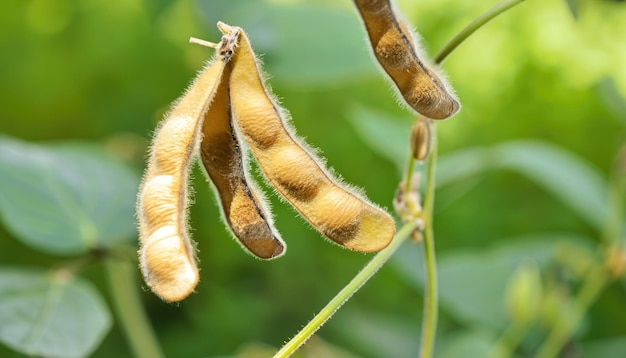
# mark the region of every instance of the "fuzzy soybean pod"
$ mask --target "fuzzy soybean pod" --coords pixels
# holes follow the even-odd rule
[[[200,145],[200,153],[201,163],[207,175],[215,187],[225,221],[232,233],[249,252],[262,259],[271,259],[283,255],[286,246],[272,224],[271,216],[262,196],[246,177],[242,152],[242,147],[232,126],[231,119],[229,97],[229,78],[233,63],[227,63],[211,104],[204,116],[202,127],[202,139]],[[233,28],[232,33],[238,32],[238,28]]]
[[[187,206],[189,201],[187,186],[189,168],[197,151],[202,118],[213,98],[224,69],[225,63],[233,49],[222,46],[216,59],[203,70],[181,98],[177,101],[168,115],[160,124],[154,136],[148,162],[139,191],[136,211],[139,221],[139,234],[140,244],[139,255],[141,271],[147,284],[156,295],[169,302],[179,301],[187,297],[195,288],[199,280],[194,247],[187,231]],[[221,43],[228,43],[226,34]]]
[[[293,135],[283,119],[284,113],[269,96],[262,80],[255,56],[245,33],[242,30],[236,52],[232,58],[233,69],[230,78],[230,92],[232,116],[263,173],[273,187],[316,229],[329,239],[349,249],[365,252],[377,251],[387,246],[395,233],[395,222],[388,213],[367,201],[363,196],[341,184],[328,173],[321,161],[313,155]],[[222,31],[228,31],[229,26],[221,24]]]
[[[416,44],[416,37],[394,11],[390,0],[353,0],[365,25],[374,54],[383,69],[389,76],[408,105],[420,114],[433,119],[445,119],[456,113],[460,108],[460,104],[449,85],[435,69],[428,67],[420,57],[420,51]]]

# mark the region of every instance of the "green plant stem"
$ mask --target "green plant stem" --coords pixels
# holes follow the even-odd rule
[[[353,279],[300,331],[276,353],[274,357],[288,357],[294,352],[328,320],[363,284],[373,276],[382,265],[386,262],[405,240],[414,231],[418,224],[417,221],[406,224],[399,229],[389,246],[375,255]]]
[[[614,244],[619,241],[622,233],[624,216],[624,208],[626,193],[626,177],[621,176],[619,171],[616,169],[610,183],[609,192],[610,213],[604,230],[604,241],[608,244]]]
[[[164,356],[153,331],[140,299],[139,292],[135,278],[136,276],[136,266],[125,260],[118,260],[113,258],[109,258],[104,262],[109,283],[112,300],[118,318],[130,346],[134,357],[143,358],[159,358]]]
[[[438,292],[434,236],[432,220],[434,201],[436,149],[434,144],[430,153],[427,171],[427,187],[425,197],[424,221],[425,227],[424,235],[426,275],[427,282],[426,287],[421,351],[420,358],[431,357],[434,348],[438,311]],[[399,230],[389,246],[380,252],[300,331],[276,353],[275,357],[288,357],[294,352],[330,318],[334,312],[354,294],[391,256],[418,225],[416,221],[405,225]],[[436,56],[434,60],[435,64],[439,64],[459,45],[476,30],[496,16],[524,0],[505,0],[479,17],[450,41]],[[408,161],[405,183],[405,188],[409,191],[415,160],[412,156]],[[433,131],[433,143],[436,143],[436,136]]]
[[[511,356],[529,330],[529,324],[521,324],[516,322],[512,322],[505,331],[500,337],[496,343],[490,355],[490,358],[507,358]]]
[[[602,266],[602,261],[598,262],[588,272],[578,294],[575,299],[571,310],[568,314],[560,319],[536,354],[535,358],[552,358],[557,356],[562,348],[578,326],[585,313],[609,282],[610,276]]]
[[[459,33],[438,52],[434,59],[434,64],[439,64],[455,49],[473,33],[495,17],[525,0],[505,0],[493,7],[477,18]]]
[[[424,223],[424,259],[426,274],[425,299],[423,311],[422,334],[420,353],[420,357],[425,358],[432,357],[434,349],[438,315],[438,287],[434,236],[433,223],[433,216],[435,192],[435,174],[437,154],[436,128],[432,126],[432,147],[429,154],[427,169],[427,179],[424,200],[424,213],[423,217]]]
[[[405,184],[405,193],[409,193],[411,190],[411,182],[415,164],[415,159],[411,154],[409,157],[409,161],[407,165],[406,175]]]
[[[477,18],[460,32],[441,49],[435,56],[433,60],[434,64],[439,65],[462,43],[472,34],[484,25],[497,16],[525,0],[505,0],[492,8]],[[411,155],[407,167],[408,168],[405,182],[407,193],[410,189],[409,187],[412,177],[415,160]]]

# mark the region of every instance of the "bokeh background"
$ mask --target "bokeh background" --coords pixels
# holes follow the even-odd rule
[[[398,105],[395,93],[372,59],[358,15],[350,1],[310,0],[270,1],[246,0],[108,0],[3,0],[0,9],[0,133],[34,143],[75,141],[96,143],[140,175],[149,139],[156,124],[214,51],[187,43],[190,35],[217,42],[220,36],[214,24],[219,20],[245,28],[264,64],[269,84],[284,107],[290,111],[296,131],[321,152],[329,164],[349,183],[364,188],[371,200],[389,209],[408,155],[409,129],[415,115]],[[558,248],[569,245],[592,250],[602,241],[599,224],[608,208],[590,208],[583,198],[605,204],[609,198],[581,192],[562,161],[563,155],[588,169],[605,188],[626,135],[626,2],[603,0],[528,0],[481,28],[446,60],[442,67],[464,106],[458,115],[437,124],[442,180],[436,203],[435,229],[442,293],[437,357],[479,356],[506,329],[505,288],[512,272],[522,260],[535,261],[545,275],[558,263]],[[285,204],[272,197],[276,225],[289,247],[285,257],[266,263],[248,256],[226,232],[209,185],[197,167],[194,171],[195,202],[190,211],[194,239],[198,242],[201,277],[197,292],[180,304],[164,304],[137,278],[150,319],[168,357],[214,357],[277,348],[300,329],[372,256],[348,251],[326,241]],[[318,356],[415,357],[419,348],[422,296],[420,244],[409,243],[320,330],[308,348]],[[602,293],[568,347],[569,357],[621,357],[626,350],[626,285],[619,279]],[[422,47],[431,55],[497,1],[442,0],[397,1],[397,6],[422,36]],[[50,268],[69,257],[45,254],[22,243],[0,222],[0,265]],[[116,320],[93,357],[132,356]],[[520,356],[530,356],[548,332],[539,323],[521,343]],[[94,264],[81,273],[110,300],[101,267]],[[523,166],[497,156],[502,153],[526,155]],[[467,154],[469,159],[445,164],[446,155]],[[22,356],[0,344],[0,357]],[[453,169],[476,166],[454,177]],[[573,295],[579,281],[573,276],[570,287]]]

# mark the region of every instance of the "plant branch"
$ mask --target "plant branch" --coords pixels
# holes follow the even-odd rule
[[[104,262],[109,283],[112,301],[118,318],[133,353],[133,357],[144,358],[160,358],[164,356],[153,331],[140,299],[136,281],[136,266],[125,260],[121,260],[113,258],[109,258]]]
[[[471,35],[477,30],[497,16],[502,13],[525,0],[505,0],[493,7],[477,18],[459,33],[441,49],[434,58],[434,64],[441,64],[446,57]]]
[[[382,265],[386,262],[418,225],[417,221],[406,224],[398,230],[389,246],[375,255],[353,279],[300,331],[276,353],[274,357],[288,357],[303,344],[309,338],[366,282],[373,276]]]
[[[521,324],[517,322],[512,322],[503,333],[495,344],[490,354],[490,358],[507,358],[511,357],[524,337],[528,332],[529,328],[529,324]]]
[[[432,126],[432,147],[429,154],[427,169],[427,179],[424,200],[424,213],[423,217],[424,223],[424,258],[426,274],[425,299],[423,312],[422,333],[422,339],[420,351],[420,357],[424,358],[428,357],[432,357],[433,353],[436,333],[438,314],[438,287],[433,222],[433,217],[435,190],[435,174],[437,154],[436,128]]]
[[[552,358],[557,356],[562,348],[578,326],[584,315],[602,291],[609,283],[610,276],[602,266],[601,260],[591,268],[586,276],[581,288],[573,303],[571,311],[561,317],[543,344],[539,349],[536,355],[537,358]]]

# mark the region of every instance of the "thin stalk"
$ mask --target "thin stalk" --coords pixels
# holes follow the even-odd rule
[[[544,343],[540,348],[536,357],[541,358],[555,358],[579,325],[582,318],[597,298],[615,277],[604,268],[606,254],[605,250],[599,250],[599,258],[586,275],[581,288],[574,302],[571,315],[561,320],[553,329]],[[609,195],[609,199],[611,206],[611,212],[603,233],[606,249],[611,250],[612,245],[619,245],[623,221],[624,205],[623,201],[626,191],[626,179],[620,176],[620,172],[616,171],[610,187]]]
[[[525,0],[505,0],[493,7],[477,18],[459,33],[438,52],[434,59],[434,64],[439,64],[455,49],[473,33],[495,17]]]
[[[433,223],[434,197],[437,135],[433,125],[432,141],[433,145],[429,157],[427,172],[427,185],[424,202],[424,255],[426,270],[426,282],[424,311],[422,326],[422,342],[420,350],[420,358],[432,357],[434,348],[438,315],[438,288]],[[505,0],[487,11],[472,22],[450,41],[438,52],[433,61],[438,65],[455,49],[473,33],[495,17],[525,0]],[[407,183],[411,180],[412,172],[407,172]],[[414,165],[411,157],[409,164],[410,169]]]
[[[429,159],[427,171],[427,187],[425,197],[424,221],[425,225],[424,235],[426,275],[427,279],[425,297],[424,317],[422,335],[422,344],[420,357],[431,357],[434,347],[438,310],[438,293],[436,263],[432,218],[434,206],[436,148],[434,143],[433,148],[429,155]],[[419,224],[415,221],[404,225],[397,233],[389,246],[380,252],[300,331],[276,353],[274,357],[287,357],[291,355],[331,317],[337,309],[351,297],[391,256]],[[436,56],[434,60],[435,64],[439,64],[459,45],[470,35],[483,25],[498,15],[525,0],[505,0],[479,17],[448,43]],[[415,159],[411,156],[408,163],[405,180],[405,188],[409,191],[415,163]],[[436,142],[436,135],[433,133],[433,142]]]
[[[405,193],[409,193],[411,190],[411,182],[415,164],[415,159],[411,154],[409,157],[409,161],[407,165],[406,175],[405,184]]]
[[[624,209],[626,193],[626,178],[620,175],[621,174],[617,169],[611,180],[609,190],[609,202],[611,210],[605,226],[603,238],[607,244],[616,244],[620,239],[622,233],[625,207]]]
[[[592,267],[587,274],[580,290],[574,301],[571,313],[559,320],[543,344],[539,349],[536,358],[552,358],[557,356],[580,323],[585,313],[586,312],[609,282],[610,276],[599,263],[596,266]]]
[[[435,56],[433,60],[434,64],[439,65],[462,43],[472,34],[495,17],[525,0],[505,0],[492,8],[477,18],[460,32],[441,49]],[[405,183],[407,193],[410,189],[409,184],[411,182],[415,160],[411,155],[407,167]]]
[[[433,224],[433,216],[435,192],[435,174],[437,154],[437,145],[435,128],[433,125],[432,136],[432,147],[428,157],[426,189],[424,200],[424,213],[423,217],[424,223],[424,260],[426,272],[425,303],[424,302],[420,356],[423,358],[432,357],[434,349],[438,315],[438,287],[435,248]]]
[[[490,354],[490,358],[507,358],[511,357],[513,353],[519,345],[524,337],[528,332],[529,328],[529,324],[521,324],[516,322],[512,322],[501,336],[496,343],[494,348]]]
[[[418,225],[417,221],[406,224],[397,232],[389,246],[375,255],[351,281],[299,332],[276,353],[273,357],[287,357],[292,354],[311,336],[368,280],[374,275],[377,271],[393,254]]]
[[[164,356],[142,305],[136,281],[136,266],[127,261],[110,258],[105,261],[105,267],[108,278],[113,305],[120,323],[133,353],[133,357],[144,358],[160,358]]]

